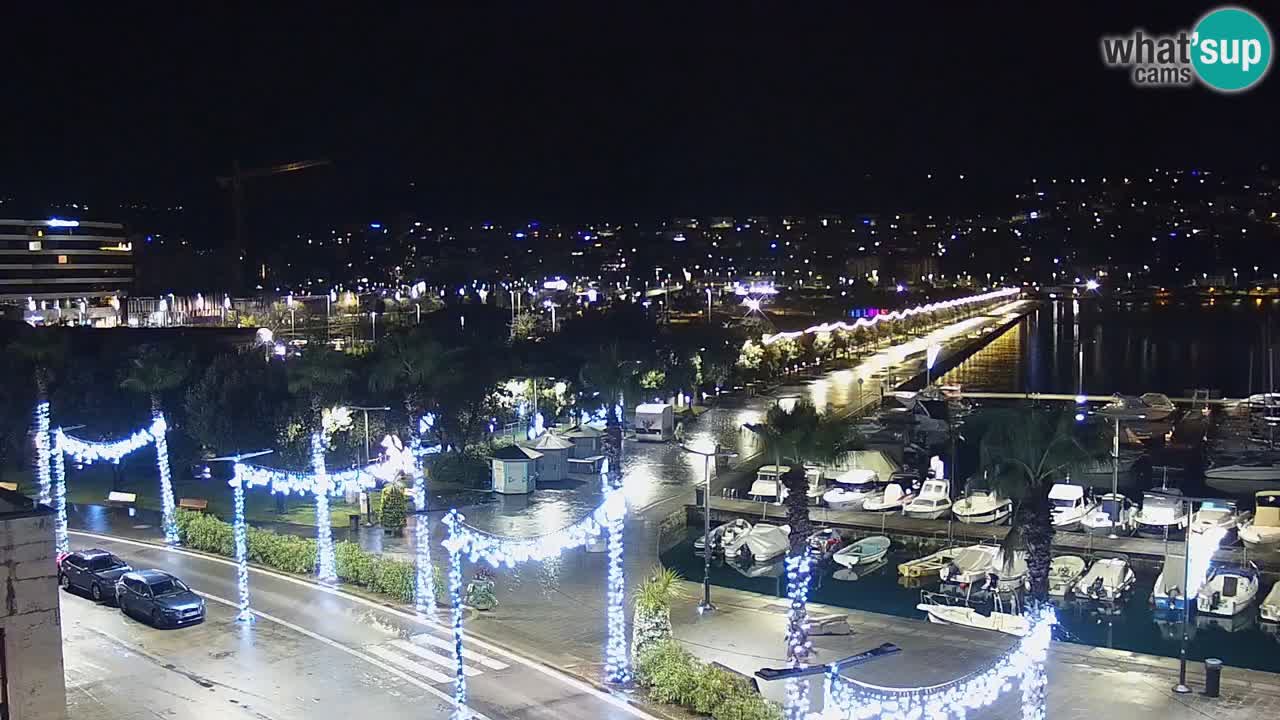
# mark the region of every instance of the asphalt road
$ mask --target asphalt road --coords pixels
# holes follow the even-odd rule
[[[62,604],[70,715],[81,719],[179,717],[195,720],[241,716],[264,720],[376,717],[453,718],[451,632],[422,618],[269,571],[250,569],[252,604],[257,617],[252,625],[234,622],[235,563],[122,539],[106,539],[72,531],[72,549],[100,547],[119,555],[136,568],[157,568],[176,574],[207,599],[207,621],[194,627],[160,630],[124,616],[115,606],[96,605],[85,595],[63,592]],[[651,720],[649,715],[592,686],[496,647],[470,640],[466,659],[471,717],[564,720]]]

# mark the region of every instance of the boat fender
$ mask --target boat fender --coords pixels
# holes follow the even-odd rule
[[[1221,594],[1218,590],[1212,593],[1210,608],[1216,610],[1221,606]]]

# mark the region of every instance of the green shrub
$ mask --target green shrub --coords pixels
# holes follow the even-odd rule
[[[394,485],[388,484],[381,493],[382,502],[380,522],[384,530],[399,530],[405,527],[408,510],[408,501],[406,493],[400,488]]]
[[[403,603],[413,603],[417,569],[412,562],[385,558],[365,551],[356,543],[344,541],[335,544],[335,569],[340,580],[383,594]],[[317,544],[315,540],[249,527],[246,532],[248,558],[253,562],[282,571],[299,574],[311,574],[316,570]],[[234,557],[234,535],[232,526],[210,515],[179,510],[177,521],[181,541],[189,548]],[[444,594],[444,577],[433,565],[432,586],[436,598]]]
[[[747,680],[728,671],[701,662],[671,639],[653,644],[640,653],[636,663],[636,675],[640,684],[648,689],[650,698],[654,701],[682,706],[702,715],[709,715],[716,720],[781,720],[781,707],[762,698],[751,686]]]

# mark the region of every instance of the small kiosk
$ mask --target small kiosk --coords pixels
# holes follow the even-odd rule
[[[493,486],[493,491],[502,494],[528,494],[535,488],[538,475],[538,460],[543,457],[542,453],[517,445],[512,445],[497,449],[491,457]]]
[[[542,456],[537,460],[537,478],[546,481],[556,481],[566,479],[568,472],[568,461],[574,446],[572,442],[553,433],[548,432],[537,438],[531,448]]]

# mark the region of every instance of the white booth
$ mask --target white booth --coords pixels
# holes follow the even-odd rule
[[[554,481],[567,479],[568,469],[567,462],[574,446],[572,442],[551,432],[547,432],[536,439],[531,448],[542,455],[537,461],[537,472],[539,480]]]
[[[666,442],[674,437],[674,410],[669,404],[663,404],[649,403],[636,406],[634,426],[637,440],[651,442]]]
[[[497,449],[491,457],[493,484],[493,491],[502,494],[528,494],[534,490],[538,476],[537,461],[544,455],[534,450],[516,445],[512,445]]]

